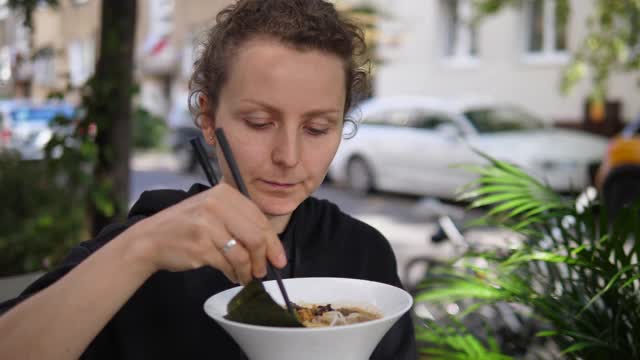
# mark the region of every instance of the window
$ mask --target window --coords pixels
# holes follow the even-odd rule
[[[361,119],[361,123],[363,124],[374,125],[385,125],[386,123],[385,119],[384,114],[377,113]]]
[[[563,53],[567,50],[567,23],[565,13],[561,7],[562,3],[555,0],[528,0],[525,5],[526,42],[525,49],[527,54],[538,55],[545,55]]]
[[[10,80],[12,75],[11,62],[11,50],[9,46],[3,46],[0,50],[0,86],[4,85]]]
[[[55,59],[55,55],[53,49],[49,47],[40,50],[35,54],[35,58],[33,64],[33,79],[34,83],[44,86],[53,86],[55,82],[56,78]]]
[[[477,32],[473,20],[472,0],[442,0],[440,1],[444,22],[444,53],[447,58],[470,58],[477,55]]]
[[[31,33],[30,29],[24,25],[24,14],[14,12],[13,16],[15,16],[15,38],[14,45],[16,53],[29,54],[31,51],[31,44],[30,46]]]
[[[149,0],[148,26],[148,30],[150,34],[156,35],[161,37],[170,34],[173,30],[174,0]]]
[[[429,113],[419,112],[415,114],[415,118],[411,122],[411,127],[422,129],[435,130],[442,125],[446,125],[455,126],[455,124],[447,117],[443,115],[434,113]]]
[[[471,109],[467,110],[464,114],[470,121],[479,133],[486,133],[512,131],[533,130],[545,128],[542,120],[522,109],[514,106],[499,106],[497,107],[488,107]]]
[[[148,0],[148,21],[147,34],[143,44],[143,53],[147,55],[156,56],[169,53],[165,50],[170,46],[170,36],[174,29],[174,0]]]
[[[71,1],[74,6],[84,5],[85,4],[89,2],[89,0],[73,0]]]
[[[10,9],[8,5],[8,0],[0,0],[0,20],[8,18],[10,11]]]
[[[195,54],[197,45],[195,33],[191,32],[185,36],[182,54],[181,65],[181,75],[185,78],[189,78],[193,70],[193,66],[196,58]]]
[[[70,81],[72,86],[77,87],[82,86],[89,78],[93,74],[95,67],[95,43],[92,37],[88,39],[72,41],[68,46],[68,57],[70,72]]]
[[[407,109],[395,109],[375,113],[363,119],[363,123],[373,125],[396,126],[406,126],[411,120],[415,111]]]

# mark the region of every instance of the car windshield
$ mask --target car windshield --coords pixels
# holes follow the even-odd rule
[[[515,107],[504,107],[493,107],[477,108],[466,111],[464,114],[471,122],[478,132],[483,133],[530,130],[540,129],[545,126],[542,120],[523,110]]]
[[[36,108],[30,107],[26,107],[17,109],[11,112],[11,117],[14,122],[44,123],[48,123],[53,120],[57,116],[73,117],[73,109],[63,107],[59,108],[51,107]]]

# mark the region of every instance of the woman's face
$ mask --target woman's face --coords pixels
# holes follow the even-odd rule
[[[300,51],[274,40],[250,40],[242,46],[231,61],[227,81],[222,89],[214,118],[202,118],[203,131],[210,142],[215,128],[223,128],[231,146],[242,175],[252,199],[265,214],[272,217],[290,215],[299,204],[319,187],[324,178],[341,140],[344,113],[345,93],[345,76],[343,63],[337,56],[316,50]],[[217,154],[221,164],[225,181],[233,185],[233,178],[218,146]]]

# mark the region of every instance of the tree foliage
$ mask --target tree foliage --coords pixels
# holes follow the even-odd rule
[[[79,129],[88,129],[92,124],[96,126],[97,131],[94,137],[89,138],[86,133],[74,132],[69,139],[54,138],[48,148],[64,146],[70,155],[67,159],[63,153],[62,162],[57,161],[57,165],[61,164],[68,169],[69,173],[86,172],[89,168],[91,174],[83,184],[88,192],[88,206],[91,219],[92,233],[96,233],[106,225],[116,219],[122,219],[126,213],[129,188],[129,158],[132,139],[131,130],[131,101],[134,90],[133,77],[133,57],[135,26],[137,18],[137,0],[112,2],[102,1],[100,15],[100,24],[99,55],[94,76],[83,86],[81,107],[83,116],[79,123]],[[9,7],[24,14],[26,26],[32,27],[32,13],[43,2],[39,0],[9,0]],[[92,149],[81,155],[85,162],[79,163],[73,161],[78,149]],[[59,6],[59,0],[45,0],[46,4],[55,7]],[[69,147],[69,142],[81,143]]]

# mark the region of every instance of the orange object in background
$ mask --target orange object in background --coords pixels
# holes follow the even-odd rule
[[[628,164],[640,164],[640,134],[629,138],[618,137],[612,140],[607,155],[609,162],[612,167]]]
[[[640,116],[634,121],[627,125],[621,133],[610,141],[607,151],[604,157],[595,179],[597,187],[601,190],[607,176],[614,168],[625,165],[636,165],[640,166]]]

